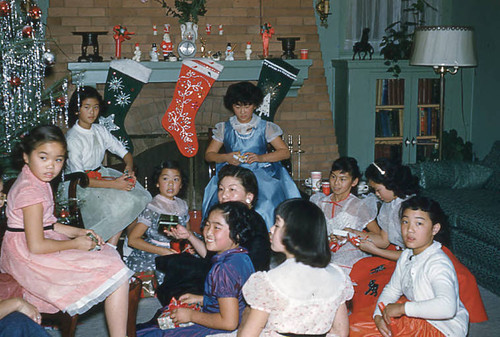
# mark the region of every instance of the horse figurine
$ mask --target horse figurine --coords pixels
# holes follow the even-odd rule
[[[369,41],[368,37],[370,30],[369,28],[364,28],[360,42],[356,42],[353,47],[353,52],[354,52],[352,60],[354,60],[357,53],[358,59],[361,60],[361,53],[365,53],[363,55],[363,60],[366,59],[367,54],[369,54],[370,61],[372,58],[372,56],[374,52],[374,48],[372,46],[368,41]]]

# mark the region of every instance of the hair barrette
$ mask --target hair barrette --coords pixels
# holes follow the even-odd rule
[[[375,166],[382,176],[384,176],[386,173],[386,171],[381,169],[375,162],[371,163]]]

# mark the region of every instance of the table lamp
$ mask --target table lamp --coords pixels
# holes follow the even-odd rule
[[[416,66],[432,66],[436,74],[440,75],[440,112],[439,116],[440,120],[439,133],[439,160],[442,160],[442,139],[444,115],[445,74],[449,73],[453,75],[457,73],[460,67],[472,67],[477,66],[477,62],[473,28],[469,27],[453,26],[422,26],[416,28],[414,35],[411,55],[409,64]]]

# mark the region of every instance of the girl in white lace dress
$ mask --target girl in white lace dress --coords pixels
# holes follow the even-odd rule
[[[354,245],[344,237],[334,235],[334,230],[344,230],[347,228],[362,231],[366,228],[371,232],[379,233],[379,228],[375,220],[377,211],[376,207],[368,207],[365,201],[352,194],[351,190],[355,189],[359,181],[361,175],[356,159],[349,157],[341,157],[333,162],[330,174],[329,180],[332,193],[329,196],[322,193],[317,193],[312,196],[310,200],[321,208],[324,214],[327,224],[327,228],[330,241],[336,241],[338,249],[332,253],[332,261],[342,267],[349,274],[354,264],[362,258],[369,256]]]
[[[271,230],[272,236],[271,247],[274,251],[284,253],[288,259],[270,272],[255,272],[243,286],[243,294],[247,303],[250,307],[237,333],[238,336],[287,336],[293,334],[321,336],[348,336],[349,324],[345,302],[353,296],[353,289],[350,279],[337,265],[331,263],[324,217],[320,209],[312,203],[301,199],[291,199],[280,204],[276,210],[276,221]],[[236,331],[232,334],[224,334],[216,336],[236,336]]]
[[[400,209],[402,202],[417,194],[419,190],[418,178],[412,174],[409,167],[384,158],[380,158],[368,166],[365,174],[370,186],[374,191],[376,195],[382,202],[379,213],[377,217],[377,222],[381,229],[379,233],[370,233],[368,236],[369,240],[361,240],[360,248],[368,253],[394,261],[398,259],[401,253],[401,248],[405,248],[401,233],[400,218]],[[362,236],[363,233],[356,232]]]

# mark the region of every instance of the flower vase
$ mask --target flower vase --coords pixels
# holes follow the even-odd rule
[[[178,46],[178,52],[181,59],[195,57],[196,51],[197,50],[195,42],[198,36],[198,25],[192,22],[187,22],[182,24],[181,25],[181,41]]]
[[[194,43],[198,37],[198,25],[192,22],[187,22],[182,24],[181,25],[181,40],[188,40],[193,42]]]

